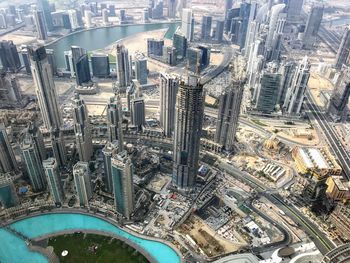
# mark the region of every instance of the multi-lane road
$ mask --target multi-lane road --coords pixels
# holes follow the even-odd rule
[[[345,175],[348,180],[350,180],[350,158],[348,153],[335,131],[330,123],[332,123],[327,115],[323,112],[321,110],[317,105],[309,91],[308,91],[306,95],[306,105],[309,110],[310,117],[320,128],[325,136],[331,149],[336,156],[342,167]]]

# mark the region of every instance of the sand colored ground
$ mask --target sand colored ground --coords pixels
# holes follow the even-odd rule
[[[197,241],[197,244],[209,257],[218,255],[223,253],[214,252],[215,245],[206,238],[202,231],[206,232],[208,234],[218,242],[219,246],[222,246],[225,254],[226,253],[237,251],[241,247],[239,244],[235,244],[221,237],[213,230],[200,219],[196,216],[192,216],[184,224],[187,230],[181,227],[180,232],[190,235],[193,239]]]
[[[3,36],[0,36],[0,41],[5,40],[12,40],[17,47],[17,48],[21,45],[25,44],[29,44],[36,41],[36,37],[33,33],[33,36],[27,36],[19,35],[15,33],[10,33]]]
[[[312,95],[316,102],[319,106],[324,106],[320,98],[320,91],[333,91],[334,87],[332,83],[327,78],[323,77],[318,74],[314,73],[311,73],[310,78],[308,84],[309,87]]]

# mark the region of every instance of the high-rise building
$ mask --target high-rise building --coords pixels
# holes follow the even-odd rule
[[[147,56],[150,57],[155,56],[159,57],[163,56],[164,39],[158,39],[150,38],[148,39],[147,40]]]
[[[120,24],[124,24],[127,23],[126,10],[124,9],[120,9],[119,12],[119,18]]]
[[[115,5],[111,5],[111,3],[108,7],[109,12],[109,16],[114,17],[116,16],[115,7]]]
[[[281,66],[281,74],[282,76],[280,88],[277,100],[277,102],[280,106],[282,108],[286,98],[287,92],[289,88],[292,84],[293,78],[295,71],[296,67],[296,63],[293,61],[286,61],[288,62],[284,62]]]
[[[240,23],[239,30],[237,38],[237,43],[240,47],[242,50],[245,46],[245,44],[248,28],[248,24],[253,21],[250,21],[251,16],[251,12],[254,12],[252,3],[244,2],[242,2],[240,6],[240,11],[239,15],[240,19]]]
[[[45,126],[48,130],[55,129],[59,129],[62,123],[62,119],[60,109],[58,103],[56,91],[52,75],[51,67],[48,61],[46,52],[45,47],[38,47],[37,49],[29,48],[31,67],[33,77],[36,88],[36,93],[40,110],[42,115],[43,121]]]
[[[284,13],[285,8],[285,4],[277,4],[279,5],[274,5],[271,10],[271,13],[268,33],[267,35],[265,47],[266,49],[267,59],[268,61],[277,60],[279,57],[281,43],[281,39],[283,32],[284,27],[286,20],[286,13]]]
[[[14,41],[8,41],[4,40],[0,42],[0,58],[3,70],[12,72],[16,72],[21,68],[21,64],[17,50],[16,45],[12,42]]]
[[[221,43],[222,43],[223,39],[224,27],[224,20],[217,20],[216,23],[215,33],[214,38],[216,42]]]
[[[306,56],[299,62],[295,71],[291,85],[287,92],[285,101],[283,106],[287,114],[300,114],[303,103],[305,98],[305,94],[310,75],[310,69],[311,65]]]
[[[67,11],[68,13],[70,23],[72,31],[74,31],[80,28],[81,27],[78,11],[74,9],[72,9]]]
[[[183,14],[183,8],[184,10],[187,6],[187,0],[179,0],[178,7],[177,5],[178,9],[178,12],[180,15],[181,18]]]
[[[187,49],[187,69],[192,72],[198,74],[199,74],[201,69],[201,60],[203,51],[200,49],[198,48],[192,47]]]
[[[92,54],[90,58],[91,58],[92,73],[94,77],[103,78],[107,78],[109,75],[110,77],[110,65],[109,56],[106,54]]]
[[[118,141],[114,141],[112,142],[108,142],[105,146],[102,151],[103,156],[104,168],[104,174],[103,179],[105,187],[105,189],[108,193],[112,193],[113,191],[112,171],[112,157],[116,154],[117,154],[119,150],[118,146],[119,142]]]
[[[225,18],[226,18],[230,9],[232,8],[233,4],[233,0],[225,0]]]
[[[200,60],[200,65],[201,69],[203,69],[210,65],[210,60],[211,50],[209,46],[203,45],[198,45],[198,50],[199,48],[202,52],[202,56]]]
[[[144,55],[138,54],[135,57],[135,77],[139,82],[142,86],[143,85],[147,84],[148,74],[147,63],[147,59]]]
[[[305,29],[302,40],[302,48],[305,49],[310,49],[317,43],[318,33],[322,21],[324,10],[324,6],[314,6],[309,14]]]
[[[48,31],[52,31],[53,29],[53,24],[51,12],[51,7],[48,1],[49,0],[38,0],[37,6],[38,10],[42,11],[46,26],[46,27]]]
[[[345,66],[342,70],[341,74],[338,81],[337,80],[336,86],[330,100],[328,111],[329,115],[335,120],[337,121],[341,121],[345,119],[348,110],[347,106],[349,101],[350,93],[350,68]]]
[[[159,19],[163,18],[164,15],[163,14],[164,4],[163,6],[163,1],[159,0],[157,0],[154,5],[152,9],[151,7],[151,11],[150,13],[152,18],[155,19]]]
[[[118,147],[121,152],[123,149],[123,136],[122,123],[123,119],[122,110],[122,105],[121,100],[119,96],[118,96],[110,98],[109,104],[107,106],[107,116],[108,134],[108,138],[110,142],[112,142],[116,140],[118,141]]]
[[[263,72],[261,78],[259,86],[259,90],[258,92],[256,105],[255,107],[257,111],[265,113],[270,113],[274,111],[277,103],[278,93],[280,89],[281,81],[281,74],[276,72],[272,72],[267,70]]]
[[[73,174],[75,186],[75,190],[76,190],[79,201],[80,206],[88,206],[89,204],[89,200],[91,199],[92,195],[92,191],[91,180],[90,176],[89,163],[87,162],[81,162],[81,161],[76,163],[73,167]]]
[[[175,50],[176,61],[180,61],[184,59],[186,57],[187,49],[188,43],[187,45],[187,40],[185,36],[179,32],[176,32],[173,37],[173,47],[174,47],[176,51]]]
[[[64,195],[62,183],[60,176],[60,175],[57,162],[54,158],[49,158],[45,160],[44,160],[42,164],[45,171],[46,177],[47,182],[50,190],[51,197],[55,204],[57,205],[61,205],[64,201]]]
[[[135,202],[133,182],[133,166],[130,159],[127,155],[127,151],[122,151],[112,157],[111,166],[112,175],[113,191],[115,203],[116,211],[123,215],[126,219],[130,219],[135,207]]]
[[[91,76],[90,72],[89,59],[86,50],[78,46],[72,46],[71,48],[75,74],[76,76],[76,82],[78,86],[80,86],[91,82]]]
[[[175,115],[174,146],[173,151],[173,170],[172,181],[175,186],[180,189],[187,189],[192,188],[195,184],[198,168],[200,144],[200,140],[202,128],[204,109],[204,100],[203,85],[199,83],[198,79],[194,77],[189,77],[187,84],[183,80],[180,84],[177,96]]]
[[[144,99],[140,98],[138,98],[131,101],[131,107],[130,111],[131,117],[131,121],[132,125],[136,126],[140,131],[142,127],[145,123],[145,106]]]
[[[31,74],[30,60],[29,55],[28,49],[27,45],[22,45],[20,49],[21,57],[22,55],[22,60],[24,64],[25,68],[27,74]]]
[[[42,164],[42,160],[40,152],[40,145],[37,145],[30,132],[27,132],[21,144],[21,149],[23,158],[26,168],[31,184],[33,191],[35,192],[44,190],[46,187],[46,182],[45,175]]]
[[[58,129],[52,129],[50,133],[50,138],[53,156],[55,158],[58,165],[61,168],[65,167],[67,159],[66,158],[66,153],[64,140],[62,131],[61,131]]]
[[[108,15],[108,11],[107,9],[103,9],[102,12],[102,23],[103,21],[104,25],[108,25],[109,24]]]
[[[89,120],[88,112],[87,107],[83,99],[82,100],[77,92],[73,99],[73,110],[74,130],[76,138],[76,143],[77,149],[79,156],[79,160],[83,162],[89,162],[93,154],[93,149],[91,131],[91,126]]]
[[[234,78],[232,82],[224,91],[220,96],[219,103],[219,108],[217,122],[215,137],[215,142],[223,146],[225,150],[229,151],[233,151],[234,147],[235,137],[238,125],[238,119],[239,117],[245,82],[246,81],[244,68],[240,68],[235,64],[236,69]]]
[[[91,28],[92,26],[92,12],[89,10],[85,10],[84,13],[85,24],[86,28]]]
[[[1,107],[13,107],[22,106],[22,100],[23,98],[21,90],[19,84],[15,75],[10,75],[3,71],[0,71],[0,95]]]
[[[166,10],[168,10],[167,15],[170,18],[175,18],[176,16],[176,2],[178,1],[174,0],[167,0],[168,9]]]
[[[8,208],[11,207],[16,206],[18,203],[18,196],[17,196],[15,187],[13,182],[13,178],[3,175],[0,174],[0,207]]]
[[[303,7],[303,4],[304,0],[288,0],[287,3],[286,9],[287,15],[287,23],[290,24],[296,24],[300,23],[301,16],[301,12]]]
[[[171,137],[174,130],[175,120],[175,114],[176,96],[178,91],[179,81],[177,77],[172,76],[165,73],[160,73],[160,124],[163,129],[165,137]]]
[[[188,41],[193,41],[194,33],[194,18],[193,14],[192,9],[186,8],[182,10],[182,18],[181,27],[181,31],[184,35]]]
[[[37,33],[37,38],[40,40],[47,40],[48,38],[47,28],[43,11],[42,11],[39,10],[34,12],[34,16]]]
[[[335,68],[337,69],[341,69],[343,65],[348,65],[350,62],[350,26],[347,26],[344,33],[340,46],[337,53],[335,64]]]
[[[57,75],[58,71],[57,73],[57,65],[54,53],[54,50],[52,49],[46,49],[46,50],[48,61],[51,67],[53,75]]]
[[[117,47],[116,62],[118,83],[120,88],[126,88],[130,83],[131,78],[130,65],[128,51],[123,45],[118,44]]]
[[[149,10],[148,8],[144,8],[142,11],[141,16],[141,20],[143,23],[147,23],[151,22],[149,20],[150,16],[149,14]]]
[[[33,141],[33,143],[35,146],[40,158],[40,159],[41,164],[43,160],[47,159],[47,153],[45,147],[43,136],[40,130],[34,123],[30,123],[28,126],[27,131],[26,131],[30,136]]]
[[[6,128],[3,123],[0,123],[0,172],[2,173],[6,173],[16,171],[18,170],[18,165],[16,160],[15,155],[8,137],[6,130]]]
[[[209,40],[211,36],[212,18],[211,16],[206,15],[202,17],[201,34],[201,39],[205,41]]]

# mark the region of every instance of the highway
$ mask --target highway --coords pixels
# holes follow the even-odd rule
[[[289,217],[296,223],[297,223],[304,232],[310,237],[322,254],[326,253],[335,247],[333,243],[319,228],[319,227],[312,222],[307,218],[297,209],[291,204],[286,203],[282,197],[277,193],[271,189],[266,188],[264,184],[249,174],[241,171],[235,167],[223,162],[218,163],[218,168],[237,179],[246,183],[255,189],[259,194],[264,196],[270,201],[275,204]]]
[[[320,127],[327,140],[329,145],[333,152],[336,156],[342,167],[347,180],[350,180],[350,166],[349,164],[350,160],[349,155],[347,151],[341,141],[339,140],[337,135],[333,128],[329,123],[331,122],[326,114],[322,112],[315,102],[308,89],[306,96],[306,105],[309,110],[311,115],[311,119]]]

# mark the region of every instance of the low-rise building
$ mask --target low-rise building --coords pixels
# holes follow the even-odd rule
[[[334,201],[343,201],[344,203],[350,200],[350,195],[349,182],[346,182],[342,181],[342,177],[340,176],[331,176],[326,180],[327,188],[326,193],[329,198]]]

